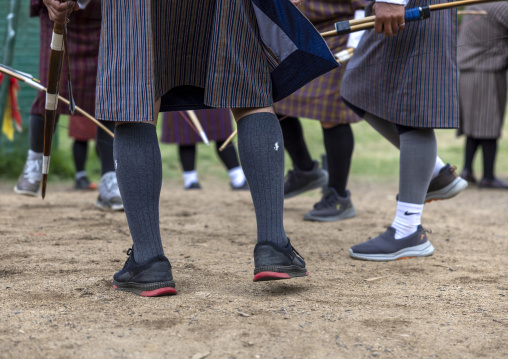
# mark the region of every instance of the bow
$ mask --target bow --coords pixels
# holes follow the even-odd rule
[[[51,149],[53,134],[55,127],[55,121],[58,102],[58,94],[62,61],[64,50],[64,42],[66,35],[66,29],[67,15],[64,24],[54,23],[51,45],[49,66],[48,73],[48,83],[47,87],[45,112],[44,131],[43,160],[42,173],[42,187],[41,194],[43,199],[45,198],[46,186],[49,169]],[[67,1],[61,0],[62,3]]]

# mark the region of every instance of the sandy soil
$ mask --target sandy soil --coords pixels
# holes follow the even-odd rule
[[[231,192],[224,182],[203,183],[205,190],[192,192],[181,191],[179,183],[165,182],[161,202],[161,225],[166,252],[173,265],[179,295],[159,298],[142,298],[129,293],[114,291],[111,286],[112,274],[123,265],[130,240],[124,214],[103,212],[93,207],[97,192],[80,194],[69,189],[70,185],[50,184],[46,200],[15,195],[10,184],[0,184],[0,358],[297,358],[434,357],[449,358],[508,357],[508,290],[507,267],[508,241],[508,192],[468,189],[453,200],[427,204],[423,220],[436,251],[432,257],[385,263],[362,262],[350,259],[347,254],[349,247],[380,233],[391,223],[395,208],[396,185],[392,183],[355,182],[350,186],[358,216],[347,221],[323,224],[303,222],[302,217],[320,197],[318,191],[286,201],[285,221],[288,234],[295,246],[306,259],[310,276],[286,281],[254,283],[252,251],[255,243],[254,213],[249,194]]]

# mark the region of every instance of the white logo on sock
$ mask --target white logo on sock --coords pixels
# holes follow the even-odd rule
[[[276,142],[274,147],[275,151],[278,151],[279,147],[278,142]]]
[[[114,162],[115,170],[116,170],[118,166],[117,161],[116,159]]]

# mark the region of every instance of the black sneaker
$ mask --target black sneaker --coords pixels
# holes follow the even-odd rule
[[[89,180],[87,176],[83,176],[77,179],[76,179],[74,188],[78,190],[95,190],[97,187],[97,185]]]
[[[117,290],[131,292],[141,296],[150,297],[166,295],[173,295],[177,293],[173,279],[170,261],[164,256],[159,256],[142,264],[135,263],[133,249],[129,249],[126,254],[130,256],[125,263],[123,269],[114,274],[113,281],[113,287]]]
[[[416,232],[409,236],[399,239],[395,239],[396,230],[390,226],[386,232],[366,242],[354,246],[350,248],[349,253],[352,258],[357,259],[375,261],[388,261],[416,257],[428,256],[434,253],[434,248],[427,238],[425,231],[421,225],[419,225]]]
[[[292,247],[288,237],[288,245],[284,248],[272,243],[256,244],[254,251],[255,270],[253,282],[287,279],[298,277],[309,276],[305,266],[304,258]]]
[[[350,192],[348,189],[346,197],[340,197],[334,188],[328,188],[322,198],[321,201],[315,204],[313,209],[304,215],[304,220],[310,221],[331,222],[351,218],[356,216],[356,211],[350,199]]]
[[[193,182],[188,186],[183,188],[186,190],[198,190],[202,189],[202,188],[199,182]]]
[[[462,178],[455,172],[456,168],[455,166],[450,166],[450,164],[446,164],[440,171],[437,177],[432,180],[429,185],[426,196],[425,202],[432,202],[430,201],[449,199],[455,196],[464,190],[468,186],[468,182]]]
[[[313,161],[314,165],[313,169],[309,171],[302,171],[297,169],[289,170],[284,182],[284,198],[290,198],[311,190],[327,185],[328,181],[328,172],[319,167],[318,161]]]

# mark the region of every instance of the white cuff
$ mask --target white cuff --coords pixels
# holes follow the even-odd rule
[[[401,5],[405,6],[407,3],[407,1],[405,0],[376,0],[376,2],[390,3],[393,4],[397,5]]]

